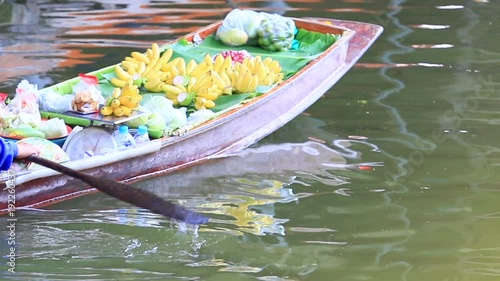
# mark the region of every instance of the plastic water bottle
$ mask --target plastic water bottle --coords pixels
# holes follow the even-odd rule
[[[148,141],[150,140],[149,138],[148,129],[146,126],[142,125],[141,124],[138,128],[137,132],[134,136],[134,138],[136,142],[137,145]]]
[[[125,125],[120,125],[122,126],[119,126],[118,130],[114,135],[117,145],[118,150],[123,150],[125,149],[134,147],[136,144],[136,142],[134,138],[129,132],[129,128]]]

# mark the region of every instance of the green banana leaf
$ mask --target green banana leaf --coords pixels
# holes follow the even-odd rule
[[[218,112],[223,110],[240,103],[244,100],[251,96],[251,94],[247,93],[243,94],[225,95],[218,97],[215,101],[216,106],[210,109],[214,112]]]
[[[174,53],[174,57],[182,57],[187,60],[192,59],[201,62],[207,54],[213,56],[228,49],[235,50],[245,50],[255,56],[261,56],[262,58],[269,57],[279,61],[286,78],[290,77],[301,69],[311,61],[317,57],[329,47],[337,40],[337,36],[330,34],[326,34],[299,29],[295,39],[299,42],[299,49],[280,52],[274,52],[263,49],[257,46],[248,46],[230,47],[217,40],[211,35],[204,39],[201,44],[197,45],[187,44],[183,40],[173,45]]]
[[[301,69],[312,60],[318,56],[339,39],[340,35],[326,34],[318,32],[309,31],[304,29],[298,29],[295,39],[300,43],[298,49],[281,52],[274,52],[263,49],[257,46],[250,46],[230,47],[215,39],[213,35],[208,36],[201,44],[195,45],[183,40],[168,46],[162,46],[163,51],[168,47],[174,48],[174,53],[173,58],[178,57],[182,57],[186,60],[194,59],[196,61],[201,63],[207,54],[213,56],[223,51],[230,50],[246,50],[255,56],[270,57],[280,62],[283,71],[285,75],[285,79],[291,76]],[[99,85],[105,97],[112,92],[112,86],[109,81],[112,77],[116,77],[114,70],[114,66],[111,66],[89,73],[96,76],[100,81]],[[71,93],[71,89],[79,80],[78,78],[69,80],[70,83],[65,83],[55,89],[59,93],[64,94]]]
[[[263,49],[257,46],[250,46],[230,47],[217,40],[211,35],[204,39],[201,44],[197,45],[190,43],[185,40],[181,40],[176,43],[166,46],[162,46],[163,51],[169,48],[173,48],[174,52],[173,57],[182,57],[187,61],[193,59],[198,62],[202,62],[207,54],[213,56],[221,52],[229,50],[246,50],[254,56],[269,57],[279,61],[286,79],[293,75],[318,56],[338,40],[341,35],[326,34],[322,33],[309,31],[304,29],[299,29],[295,35],[295,39],[298,43],[298,48],[292,50],[279,52],[274,52]],[[264,86],[260,86],[255,93],[249,94],[225,95],[220,97],[215,101],[216,105],[212,110],[218,112],[240,103],[246,99],[263,93],[270,89],[270,87]],[[114,65],[88,73],[97,76],[99,83],[98,87],[102,92],[103,96],[106,98],[113,92],[114,86],[110,83],[110,79],[116,76],[114,72]],[[68,94],[72,93],[72,88],[81,80],[78,76],[63,83],[49,87],[61,94]],[[65,120],[73,124],[78,124],[85,125],[87,120],[78,120]],[[54,116],[54,113],[44,113],[49,117]],[[141,88],[141,94],[148,94]],[[190,106],[188,112],[193,110]]]

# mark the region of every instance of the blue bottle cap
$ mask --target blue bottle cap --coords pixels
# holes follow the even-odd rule
[[[138,131],[136,131],[140,134],[145,134],[149,131],[148,130],[147,126],[143,125],[141,125],[138,127]]]
[[[122,126],[119,126],[119,132],[122,133],[127,133],[128,131],[128,126],[124,125],[120,125]]]

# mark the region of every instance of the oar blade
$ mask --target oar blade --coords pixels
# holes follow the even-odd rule
[[[204,224],[208,222],[209,218],[203,215],[167,201],[155,194],[142,189],[135,188],[109,179],[101,179],[101,184],[96,188],[109,195],[136,206],[147,209],[155,213],[163,215],[170,218],[192,224]]]

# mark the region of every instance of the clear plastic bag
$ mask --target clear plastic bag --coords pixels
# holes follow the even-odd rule
[[[61,113],[72,109],[71,105],[74,95],[66,94],[68,95],[62,95],[52,90],[47,90],[49,91],[42,92],[39,97],[39,102],[40,110],[50,112]]]
[[[48,139],[53,138],[58,138],[63,137],[68,135],[68,131],[66,125],[62,119],[57,118],[53,118],[46,121],[42,122],[39,128],[39,130],[43,132]]]
[[[161,96],[153,96],[148,100],[144,103],[143,108],[153,113],[160,115],[164,120],[168,130],[174,130],[187,124],[186,108],[174,108],[172,102],[165,97]]]
[[[276,14],[272,14],[260,13],[264,15],[264,20],[262,21],[258,31],[258,42],[259,46],[265,49],[272,51],[285,51],[289,50],[292,46],[293,41],[296,29],[295,23],[292,19],[284,17],[280,15]]]
[[[81,81],[73,87],[73,98],[71,104],[72,110],[81,112],[85,113],[96,112],[99,110],[99,104],[104,104],[105,100],[103,96],[101,91],[97,87],[98,81],[95,76],[80,74]]]
[[[3,117],[6,117],[11,115],[11,114],[8,110],[7,106],[5,103],[8,97],[8,94],[0,93],[0,124]]]
[[[216,32],[216,39],[220,40],[228,46],[255,45],[257,42],[257,37],[260,24],[264,18],[262,14],[251,10],[246,10],[234,9],[226,15],[221,25]]]
[[[212,118],[215,113],[212,111],[208,109],[203,109],[194,112],[190,114],[187,120],[187,123],[190,125],[196,126],[204,122],[205,122],[211,118]]]
[[[36,85],[30,84],[27,80],[23,80],[16,88],[16,93],[14,97],[8,105],[6,109],[11,113],[13,118],[18,120],[11,120],[18,125],[21,124],[27,124],[35,128],[39,126],[41,122],[41,118],[39,109],[38,98],[38,89]]]

